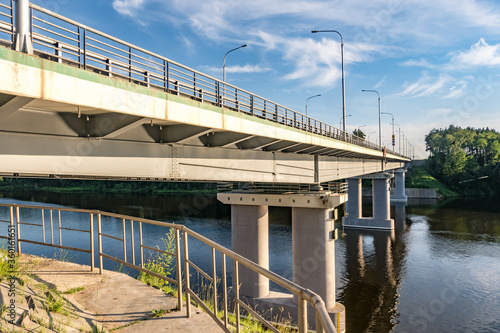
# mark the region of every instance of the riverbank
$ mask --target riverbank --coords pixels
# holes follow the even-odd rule
[[[217,185],[213,183],[181,182],[161,182],[127,181],[89,180],[53,179],[32,179],[0,178],[0,192],[15,191],[45,192],[56,193],[102,193],[125,194],[139,193],[162,194],[208,194],[217,193]]]
[[[9,278],[0,276],[0,295],[2,303],[9,306],[2,307],[0,318],[0,332],[107,332],[112,331],[121,333],[142,331],[157,332],[167,330],[174,332],[221,332],[219,326],[205,313],[195,307],[190,319],[186,318],[185,307],[183,312],[177,310],[177,299],[145,284],[125,274],[104,269],[102,276],[98,271],[92,272],[88,266],[23,254],[19,258],[19,265],[16,269],[15,289],[10,288]],[[14,325],[9,322],[11,313],[15,314]]]

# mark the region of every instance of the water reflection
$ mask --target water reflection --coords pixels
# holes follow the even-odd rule
[[[455,201],[437,202],[409,200],[408,207],[403,204],[391,205],[391,215],[395,220],[394,232],[376,231],[345,230],[346,236],[336,241],[337,300],[346,306],[347,332],[500,332],[500,286],[498,279],[500,272],[500,198],[477,199],[469,198]],[[54,203],[83,208],[90,208],[185,224],[190,228],[230,248],[230,208],[217,202],[215,195],[185,196],[168,196],[105,194],[68,195],[20,192],[3,195],[21,200]],[[292,255],[290,210],[270,208],[270,268],[279,274],[291,279]],[[151,243],[164,236],[153,229],[144,237],[151,237]],[[196,265],[211,265],[201,252]],[[372,213],[370,204],[362,206],[367,216]]]

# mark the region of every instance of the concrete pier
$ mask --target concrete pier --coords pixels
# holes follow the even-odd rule
[[[269,247],[268,206],[260,205],[255,206],[245,205],[231,205],[231,222],[232,244],[232,250],[263,267],[269,270]],[[243,266],[239,268],[240,273],[239,278],[241,295],[255,298],[264,297],[269,294],[269,280],[258,273],[254,272]]]
[[[269,269],[268,206],[292,207],[293,282],[318,294],[323,300],[334,324],[340,326],[339,332],[343,332],[345,328],[345,309],[343,305],[336,302],[335,287],[335,240],[337,234],[334,227],[334,217],[335,208],[346,201],[347,195],[318,190],[305,193],[289,194],[267,194],[249,190],[218,193],[218,200],[225,204],[231,204],[232,230],[232,242],[233,250],[264,267]],[[240,267],[239,278],[240,286],[240,294],[256,309],[265,316],[269,314],[274,316],[273,321],[277,316],[298,320],[297,299],[291,294],[269,291],[269,281],[248,270],[243,271],[243,267]],[[315,319],[314,310],[307,311],[309,327],[315,328]],[[282,313],[276,313],[278,308],[282,309]]]
[[[335,239],[334,222],[331,218],[332,210],[328,209],[294,208],[292,210],[293,265],[293,281],[303,287],[311,290],[321,296],[326,306],[327,310],[332,310],[335,306],[335,252],[334,243]],[[294,304],[298,301],[294,296]]]
[[[390,200],[389,181],[393,176],[389,174],[378,174],[348,179],[348,200],[346,204],[346,210],[347,216],[343,217],[343,226],[347,228],[380,229],[386,229],[390,230],[394,229],[394,221],[390,217]],[[373,204],[372,217],[362,217],[361,205],[362,196],[361,179],[372,179],[372,196]]]
[[[396,169],[394,171],[395,185],[394,194],[390,199],[391,202],[407,202],[407,196],[405,193],[405,176],[406,170],[404,169]]]

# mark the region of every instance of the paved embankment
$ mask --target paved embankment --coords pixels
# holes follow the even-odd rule
[[[177,299],[122,273],[104,270],[102,275],[98,273],[98,269],[94,272],[87,266],[27,255],[20,255],[20,282],[16,281],[15,297],[9,294],[9,281],[5,278],[0,284],[0,303],[7,305],[15,298],[16,322],[26,314],[21,326],[8,324],[10,310],[2,311],[0,332],[106,332],[112,330],[116,332],[200,332],[201,330],[205,333],[222,331],[218,326],[205,312],[193,307],[193,318],[187,319],[184,311],[177,311]],[[154,312],[160,315],[154,317]],[[29,296],[33,301],[29,302]]]

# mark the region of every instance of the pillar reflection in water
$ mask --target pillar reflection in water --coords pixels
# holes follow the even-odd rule
[[[354,332],[376,331],[385,332],[391,331],[397,325],[397,308],[401,278],[401,271],[406,255],[406,245],[403,240],[407,229],[406,224],[405,203],[397,203],[393,212],[395,219],[395,230],[376,230],[350,229],[346,230],[345,243],[346,283],[338,296],[338,300],[343,303],[351,315],[347,317],[347,331]]]

